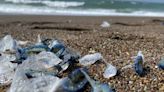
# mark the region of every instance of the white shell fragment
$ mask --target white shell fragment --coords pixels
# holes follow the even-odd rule
[[[102,55],[99,53],[94,53],[96,54],[92,54],[86,55],[80,59],[79,58],[79,63],[84,66],[88,66],[93,64],[97,61],[103,59]]]
[[[103,22],[100,26],[104,28],[110,27],[110,25],[107,21],[103,21]]]
[[[105,70],[103,74],[104,78],[109,78],[115,76],[117,74],[117,70],[116,67],[112,66],[114,65],[108,64],[106,69]]]

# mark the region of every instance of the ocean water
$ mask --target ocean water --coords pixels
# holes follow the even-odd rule
[[[46,15],[81,15],[86,16],[84,15],[91,16],[115,16],[155,16],[164,17],[164,0],[0,0],[0,14],[6,13],[13,14],[27,14]]]

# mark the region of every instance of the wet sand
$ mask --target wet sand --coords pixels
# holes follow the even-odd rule
[[[157,64],[162,57],[164,57],[164,18],[157,18],[153,17],[149,18],[143,17],[101,17],[85,16],[87,17],[75,16],[16,16],[10,16],[0,15],[0,36],[1,38],[8,34],[12,35],[15,38],[21,40],[27,40],[35,42],[39,33],[43,38],[57,38],[64,41],[66,45],[81,53],[82,56],[89,53],[94,52],[100,52],[108,62],[112,64],[117,67],[120,72],[118,75],[109,79],[105,79],[102,74],[104,69],[104,65],[100,63],[92,65],[89,70],[91,77],[102,82],[110,83],[117,92],[137,92],[135,91],[144,92],[142,91],[149,92],[164,92],[164,72],[156,67]],[[142,51],[145,57],[144,67],[146,72],[145,76],[140,77],[135,73],[133,69],[129,68],[130,69],[120,69],[129,64],[133,64],[133,60],[131,57],[135,56],[140,49]],[[108,28],[103,28],[99,25],[104,21],[107,21],[112,25]],[[6,87],[1,87],[0,92],[6,91]]]

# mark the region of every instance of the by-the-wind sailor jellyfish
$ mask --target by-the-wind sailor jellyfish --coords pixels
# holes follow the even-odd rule
[[[15,51],[17,48],[17,44],[15,40],[10,36],[12,35],[6,35],[0,42],[0,52],[5,52],[6,50]]]
[[[92,88],[92,92],[114,92],[114,90],[110,87],[111,86],[106,83],[101,83],[98,81],[96,81],[90,78],[88,74],[82,69],[81,70],[81,71],[85,76]]]
[[[159,61],[158,66],[159,68],[164,70],[164,59],[163,59]]]
[[[141,51],[139,51],[137,56],[136,57],[134,61],[134,68],[136,73],[140,76],[142,76],[144,72],[143,69],[143,65],[144,57]]]
[[[109,78],[115,76],[117,74],[117,70],[116,67],[112,66],[114,65],[108,64],[107,63],[107,68],[105,70],[103,74],[104,78]]]
[[[81,71],[79,70],[81,69],[77,69],[75,70],[70,74],[66,77],[61,79],[60,83],[58,84],[56,88],[52,89],[55,90],[52,92],[83,92],[83,89],[87,82],[86,78],[85,77]]]
[[[85,55],[85,56],[79,59],[79,63],[84,66],[88,66],[95,63],[97,61],[103,59],[102,55],[99,53],[95,53],[93,54]]]

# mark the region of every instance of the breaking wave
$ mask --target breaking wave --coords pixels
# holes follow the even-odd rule
[[[50,7],[56,7],[61,8],[74,7],[82,6],[86,3],[85,2],[81,2],[69,1],[70,2],[62,1],[55,1],[43,0],[45,1],[41,0],[5,0],[6,2],[10,2],[18,4],[18,3],[27,4],[42,4],[46,5]]]

